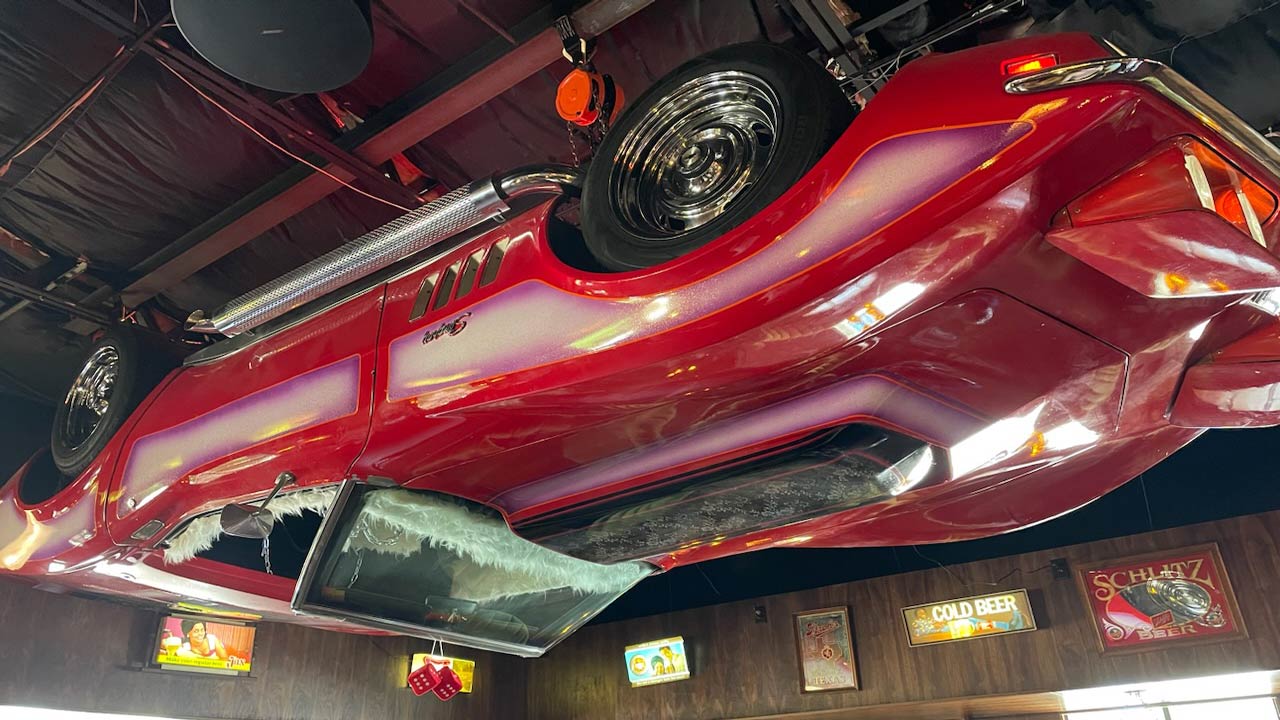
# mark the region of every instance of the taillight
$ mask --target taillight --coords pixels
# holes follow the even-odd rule
[[[1261,227],[1277,208],[1277,200],[1268,191],[1200,141],[1186,136],[1173,140],[1122,174],[1108,181],[1069,204],[1067,216],[1072,226],[1080,226],[1188,209],[1203,209],[1217,214],[1266,247]]]
[[[1011,76],[1034,72],[1050,68],[1058,64],[1057,55],[1050,53],[1023,56],[1005,60],[1002,64],[1002,73],[1006,76]]]

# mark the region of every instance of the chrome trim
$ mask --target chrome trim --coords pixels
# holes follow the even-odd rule
[[[112,345],[104,345],[96,350],[84,363],[63,401],[66,411],[62,423],[61,435],[71,451],[83,446],[99,428],[103,417],[109,409],[120,364],[119,350]]]
[[[510,654],[526,658],[542,657],[546,651],[535,647],[479,638],[455,633],[445,630],[426,632],[422,627],[405,622],[372,616],[362,613],[347,611],[333,611],[321,606],[305,604],[293,607],[294,614],[300,616],[333,619],[370,629],[387,631],[402,635],[429,640],[438,640],[442,642],[477,649]]]
[[[556,193],[573,196],[580,193],[583,179],[581,171],[567,166],[547,165],[520,168],[497,179],[497,189],[504,198],[511,199],[533,193]]]
[[[158,519],[152,519],[140,527],[140,528],[130,535],[130,540],[139,541],[148,541],[165,528],[165,521]]]
[[[194,310],[187,318],[184,324],[185,329],[190,332],[205,334],[217,334],[218,330],[211,320],[207,318],[203,310]]]
[[[215,332],[229,336],[241,334],[406,258],[439,245],[464,232],[510,211],[508,200],[534,192],[563,192],[578,185],[579,170],[565,166],[548,165],[522,168],[502,176],[473,182],[335,249],[271,282],[232,300],[209,317],[200,312],[190,317],[191,329],[198,332]]]
[[[315,536],[303,564],[290,605],[296,613],[309,592],[319,570],[318,565],[323,547],[327,545],[337,528],[339,512],[349,500],[357,483],[355,479],[347,479],[342,482]]]
[[[1271,290],[1255,294],[1242,301],[1242,304],[1265,313],[1274,317],[1280,317],[1280,290]]]
[[[1207,130],[1222,137],[1246,153],[1262,169],[1272,175],[1274,181],[1280,182],[1280,149],[1223,105],[1169,67],[1156,61],[1130,57],[1100,59],[1060,66],[1026,76],[1011,79],[1006,84],[1006,91],[1012,94],[1027,94],[1061,89],[1086,84],[1118,82],[1140,85],[1149,88],[1177,106],[1202,124]]]
[[[1110,39],[1101,36],[1095,35],[1094,40],[1117,56],[1130,56],[1130,54],[1123,49],[1116,43]]]

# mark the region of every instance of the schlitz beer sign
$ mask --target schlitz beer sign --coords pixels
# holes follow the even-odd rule
[[[902,609],[909,645],[913,647],[1037,630],[1036,625],[1025,588],[984,595],[906,607]]]
[[[1246,636],[1244,627],[1216,543],[1168,552],[1125,558],[1082,566],[1077,569],[1078,582],[1087,599],[1100,647],[1103,653],[1139,651],[1157,645],[1220,641]]]
[[[858,689],[858,672],[852,644],[852,637],[847,607],[840,607],[801,612],[793,616],[801,675],[801,691],[808,692],[854,689]]]

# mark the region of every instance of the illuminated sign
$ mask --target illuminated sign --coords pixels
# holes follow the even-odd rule
[[[1089,606],[1100,648],[1104,653],[1137,651],[1168,643],[1186,644],[1227,640],[1245,636],[1245,630],[1218,547],[1213,544],[1087,564],[1078,567],[1078,580]]]
[[[450,667],[457,673],[462,683],[460,693],[471,693],[473,685],[475,662],[470,660],[431,655],[424,653],[412,654],[411,660],[410,673],[420,668],[429,662],[437,668]]]
[[[221,674],[246,674],[251,670],[255,631],[255,627],[229,622],[218,622],[208,618],[196,617],[168,616],[162,621],[157,641],[154,664],[164,669],[183,670]]]
[[[990,636],[1032,631],[1037,629],[1026,590],[1020,589],[935,603],[916,605],[902,609],[909,645],[914,647]]]
[[[629,682],[634,687],[677,681],[689,678],[690,674],[682,636],[677,636],[664,639],[625,647],[625,658]]]

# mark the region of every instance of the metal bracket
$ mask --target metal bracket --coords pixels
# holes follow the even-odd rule
[[[856,52],[854,38],[830,6],[825,0],[781,0],[780,4],[791,10],[789,14],[803,22],[807,29],[818,42],[822,54],[831,60],[835,67],[837,76],[849,77],[858,73],[862,66],[862,59]]]
[[[589,65],[595,49],[594,41],[589,41],[577,34],[570,17],[566,15],[556,19],[555,26],[563,45],[562,55],[572,64],[578,67]]]

